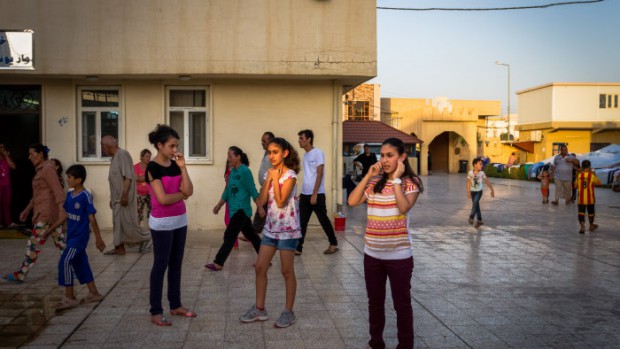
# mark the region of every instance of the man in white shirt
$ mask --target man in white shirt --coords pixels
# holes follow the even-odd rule
[[[300,255],[302,251],[308,223],[312,213],[315,213],[324,231],[328,238],[330,244],[323,254],[332,254],[338,251],[338,244],[335,233],[326,209],[326,199],[324,185],[324,153],[319,149],[313,147],[313,142],[314,136],[313,131],[307,129],[299,132],[298,137],[299,144],[306,152],[303,159],[303,182],[301,194],[299,200],[300,221],[302,236],[300,240],[295,254]]]
[[[579,166],[579,161],[574,157],[568,154],[567,146],[563,144],[564,145],[560,145],[560,153],[554,157],[551,170],[550,177],[554,179],[555,187],[555,200],[551,202],[554,205],[558,205],[560,196],[564,197],[567,205],[573,202],[571,198],[572,194],[573,179],[572,174],[574,166]]]

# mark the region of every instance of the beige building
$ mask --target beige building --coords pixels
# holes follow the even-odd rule
[[[520,141],[531,141],[533,152],[531,161],[539,161],[558,153],[559,145],[567,144],[570,152],[579,153],[585,153],[599,149],[612,143],[620,144],[620,83],[559,83],[555,82],[518,91],[519,121],[517,128],[520,132]]]
[[[100,226],[111,227],[107,178],[109,159],[102,156],[99,141],[104,134],[117,136],[121,146],[129,151],[137,162],[141,148],[152,149],[146,135],[158,123],[169,123],[180,132],[183,151],[188,159],[190,174],[194,182],[195,195],[186,202],[192,228],[222,228],[223,217],[210,213],[223,191],[227,147],[235,144],[247,152],[255,175],[263,154],[259,141],[263,132],[268,130],[287,139],[297,147],[297,131],[310,127],[315,133],[315,145],[324,151],[326,158],[326,189],[329,204],[334,208],[339,200],[342,153],[343,86],[354,86],[376,76],[376,2],[367,0],[318,1],[314,0],[203,1],[199,0],[70,1],[0,0],[0,25],[5,28],[33,31],[33,69],[17,69],[0,65],[0,135],[23,164],[29,143],[40,141],[51,148],[50,156],[60,159],[66,166],[76,163],[86,164],[88,175],[86,185],[93,190]]]
[[[420,173],[424,175],[428,174],[429,150],[432,172],[442,172],[455,173],[459,171],[462,162],[466,162],[469,169],[472,160],[476,157],[484,154],[478,154],[478,124],[487,117],[500,114],[500,101],[450,100],[445,97],[437,97],[431,100],[407,98],[381,98],[382,121],[391,125],[409,134],[414,135],[423,141],[420,151]]]

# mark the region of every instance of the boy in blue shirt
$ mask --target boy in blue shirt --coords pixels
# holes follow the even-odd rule
[[[65,286],[65,296],[56,306],[57,310],[67,309],[82,304],[99,301],[104,297],[98,293],[86,252],[90,234],[89,223],[95,235],[97,249],[102,252],[105,248],[95,216],[96,212],[91,194],[83,188],[86,177],[86,168],[81,165],[72,165],[66,170],[68,186],[74,190],[67,192],[64,208],[67,213],[67,224],[66,247],[60,259],[58,266],[58,286]],[[73,283],[75,276],[83,284],[87,284],[90,293],[79,302],[75,297]],[[64,222],[51,226],[46,232],[44,238],[58,226]]]

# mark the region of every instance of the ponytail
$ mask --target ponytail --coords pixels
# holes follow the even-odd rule
[[[243,164],[249,167],[249,160],[247,154],[244,153],[239,147],[235,146],[231,146],[230,148],[229,146],[229,150],[233,152],[236,156],[240,156],[242,164]]]

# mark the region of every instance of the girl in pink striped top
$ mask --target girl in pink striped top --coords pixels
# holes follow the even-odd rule
[[[367,225],[365,234],[364,269],[366,285],[369,302],[369,330],[371,338],[368,344],[373,349],[385,348],[383,333],[385,325],[385,307],[386,281],[389,277],[393,301],[397,316],[398,348],[413,348],[414,339],[413,320],[413,313],[410,296],[413,261],[410,236],[408,232],[408,213],[415,203],[419,194],[423,189],[421,180],[413,171],[408,162],[404,144],[400,139],[390,138],[383,142],[380,153],[382,159],[372,166],[362,180],[349,196],[348,205],[355,206],[367,202]]]

